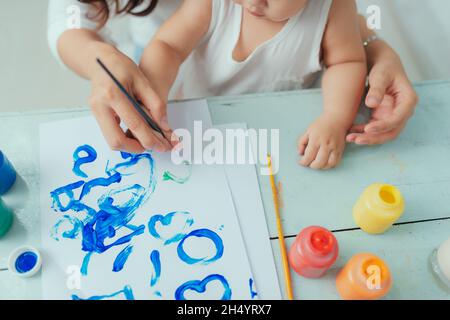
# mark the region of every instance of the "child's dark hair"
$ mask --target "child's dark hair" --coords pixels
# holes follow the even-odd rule
[[[82,3],[90,4],[96,7],[98,11],[94,19],[101,23],[105,23],[111,15],[111,11],[114,7],[114,13],[118,15],[121,14],[130,14],[136,16],[146,16],[150,14],[155,8],[159,0],[150,0],[148,6],[144,7],[139,11],[134,11],[137,7],[144,3],[147,0],[128,0],[124,6],[120,6],[121,0],[77,0]]]

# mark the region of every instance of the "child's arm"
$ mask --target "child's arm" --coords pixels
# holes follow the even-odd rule
[[[330,12],[328,24],[323,39],[322,46],[324,62],[327,68],[325,72],[322,84],[324,100],[324,109],[322,114],[299,140],[299,152],[303,157],[300,164],[316,169],[329,169],[339,164],[344,150],[346,133],[351,127],[356,116],[363,92],[367,70],[364,50],[361,40],[358,23],[356,5],[354,0],[333,1]]]
[[[212,4],[212,0],[186,0],[178,10],[159,30],[149,45],[145,50],[140,64],[141,68],[162,100],[167,102],[169,91],[175,80],[180,66],[195,48],[203,36],[207,33],[211,18]]]

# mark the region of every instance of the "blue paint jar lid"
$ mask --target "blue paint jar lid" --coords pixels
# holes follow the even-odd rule
[[[40,252],[36,248],[29,246],[22,246],[13,251],[10,255],[8,261],[8,269],[15,274],[21,277],[31,277],[35,275],[40,269],[42,264],[42,260]]]

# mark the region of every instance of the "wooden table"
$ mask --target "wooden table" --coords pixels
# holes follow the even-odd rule
[[[330,171],[316,171],[300,167],[297,163],[296,142],[298,137],[321,111],[322,97],[318,90],[230,97],[213,98],[208,100],[214,124],[246,122],[250,128],[280,129],[280,170],[277,178],[283,183],[283,221],[288,246],[302,228],[312,225],[320,225],[333,230],[340,244],[340,258],[324,279],[308,280],[292,274],[296,299],[338,299],[334,280],[337,272],[353,254],[370,251],[388,262],[395,284],[386,299],[450,299],[450,291],[443,287],[430,271],[429,258],[431,251],[450,236],[450,81],[420,83],[416,85],[421,101],[416,113],[399,139],[383,146],[369,147],[348,146],[341,167]],[[84,116],[90,112],[86,109],[62,109],[56,112],[18,113],[0,114],[0,147],[9,157],[22,177],[16,185],[14,194],[24,195],[19,189],[28,190],[26,201],[8,196],[4,199],[10,203],[16,202],[20,208],[16,210],[17,221],[9,234],[0,241],[0,257],[4,258],[10,251],[21,244],[40,244],[39,201],[39,123]],[[383,235],[371,236],[358,229],[353,221],[351,211],[353,205],[366,186],[376,182],[389,183],[398,186],[405,197],[406,211],[399,223]],[[5,272],[0,272],[0,299],[31,298],[40,298],[41,286],[40,277],[24,280]],[[283,280],[269,179],[260,175],[259,180],[281,285]]]

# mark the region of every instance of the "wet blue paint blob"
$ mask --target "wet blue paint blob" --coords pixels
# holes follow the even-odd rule
[[[190,215],[190,212],[178,211],[174,211],[176,212],[171,212],[165,215],[155,215],[151,217],[148,223],[148,228],[149,232],[154,238],[164,240],[164,245],[166,245],[177,242],[184,238],[186,234],[181,232],[174,235],[168,239],[162,239],[160,235],[156,230],[156,225],[158,222],[165,226],[169,226],[172,222],[173,218],[178,215]],[[193,225],[194,221],[191,217],[186,217],[186,221],[183,229],[184,229]]]
[[[258,295],[257,292],[255,292],[253,288],[254,284],[254,281],[251,277],[249,280],[249,286],[251,297],[251,299],[253,299]]]
[[[76,295],[72,295],[72,300],[103,300],[116,297],[122,294],[124,295],[126,300],[133,300],[135,299],[131,287],[127,285],[121,290],[114,293],[108,295],[104,295],[94,296],[84,299]]]
[[[18,273],[26,273],[33,269],[36,265],[38,259],[37,255],[33,252],[24,252],[18,257],[15,263],[15,268]]]
[[[130,245],[129,245],[123,249],[117,256],[114,262],[112,271],[114,272],[118,272],[122,270],[127,260],[133,249],[134,248]]]
[[[75,151],[73,155],[74,165],[72,171],[78,176],[83,178],[87,178],[88,176],[85,172],[81,170],[81,166],[85,164],[94,162],[97,158],[97,154],[96,150],[92,147],[88,145],[85,145],[78,147]],[[85,156],[81,156],[81,152],[86,154]]]
[[[86,252],[81,268],[81,274],[86,275],[90,259],[93,253],[102,253],[113,247],[128,243],[133,237],[143,234],[145,229],[145,225],[135,226],[131,225],[131,221],[140,207],[146,202],[155,189],[156,181],[154,174],[154,161],[150,153],[135,155],[120,153],[124,160],[113,167],[105,169],[106,177],[99,177],[86,181],[78,181],[56,189],[50,193],[52,200],[52,208],[56,211],[62,212],[85,213],[87,217],[82,221],[72,223],[74,228],[62,234],[63,238],[75,238],[81,231],[82,239],[82,250]],[[149,166],[148,175],[148,185],[142,186],[138,184],[114,189],[114,185],[122,182],[122,175],[133,175],[123,171],[135,166],[142,161],[147,162]],[[83,200],[94,188],[106,188],[110,189],[97,200],[98,209],[88,206]],[[117,236],[119,230],[126,228],[131,232],[120,237]],[[125,198],[128,200],[119,204],[115,203],[115,198]],[[58,222],[53,229],[58,229]],[[77,198],[75,192],[80,193]]]
[[[162,295],[160,291],[155,291],[154,295],[155,293],[155,296],[162,297]]]
[[[197,263],[208,264],[215,261],[219,259],[223,256],[224,249],[223,242],[220,236],[216,233],[208,229],[199,229],[191,232],[182,239],[178,245],[177,250],[178,255],[180,259],[188,264],[195,264]],[[184,250],[183,246],[185,241],[191,237],[208,238],[215,244],[216,252],[214,256],[208,259],[207,257],[201,258],[193,258],[188,255]]]
[[[160,277],[161,273],[161,267],[160,254],[158,250],[155,250],[151,252],[150,256],[150,260],[153,266],[154,272],[153,276],[152,274],[150,285],[153,287],[158,281]]]
[[[175,300],[186,300],[184,293],[189,290],[195,291],[199,293],[205,293],[207,284],[213,281],[220,281],[224,288],[224,292],[220,300],[230,300],[232,295],[232,291],[227,281],[224,276],[217,274],[213,274],[208,276],[202,280],[195,280],[189,281],[183,284],[176,290],[175,295]]]

